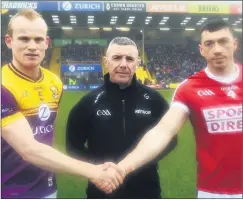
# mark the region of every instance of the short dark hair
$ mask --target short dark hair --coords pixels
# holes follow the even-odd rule
[[[221,19],[215,19],[210,21],[202,27],[200,31],[201,35],[204,31],[214,32],[222,29],[226,29],[225,28],[230,30],[230,31],[233,35],[233,30],[231,25],[228,24],[228,23]]]
[[[131,45],[135,47],[137,47],[137,46],[134,41],[127,37],[115,37],[110,43],[109,45],[117,44],[118,45]]]

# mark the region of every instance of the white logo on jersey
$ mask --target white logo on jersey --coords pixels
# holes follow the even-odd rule
[[[226,94],[228,96],[234,98],[236,98],[236,93],[233,91],[238,89],[238,87],[234,85],[233,85],[232,86],[226,87],[222,87],[221,90],[223,90]]]
[[[49,125],[45,126],[38,126],[34,128],[36,129],[32,129],[33,133],[34,136],[42,134],[47,134],[53,132],[53,126],[52,125]]]
[[[111,114],[109,110],[107,109],[105,110],[98,110],[97,112],[97,116],[102,116],[100,115],[107,116],[111,116]]]
[[[39,108],[39,112],[38,115],[41,121],[45,121],[49,119],[51,113],[49,108],[46,104],[42,104]]]
[[[144,110],[138,109],[136,110],[135,111],[136,114],[151,115],[151,111],[147,110]]]
[[[227,96],[234,98],[236,98],[236,95],[234,91],[229,91],[227,94]]]
[[[209,134],[210,133],[216,133],[235,132],[242,132],[242,107],[241,105],[239,106],[223,107],[219,108],[215,108],[207,109],[203,110],[204,117],[206,121]]]
[[[149,99],[149,95],[146,93],[145,92],[144,97],[145,99]]]
[[[52,177],[48,177],[48,185],[50,188],[53,184],[53,178]]]
[[[210,90],[200,90],[196,93],[200,96],[209,96],[216,95]]]

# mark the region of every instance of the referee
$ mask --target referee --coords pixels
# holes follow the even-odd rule
[[[66,134],[66,145],[68,154],[94,163],[99,164],[109,161],[117,163],[128,153],[132,150],[147,130],[158,123],[159,119],[165,114],[169,107],[165,99],[157,92],[137,82],[135,74],[136,69],[139,65],[138,50],[136,44],[128,38],[124,37],[117,37],[110,42],[106,53],[105,64],[108,69],[109,73],[105,75],[105,81],[103,85],[97,89],[84,96],[71,110],[68,118]],[[161,198],[161,190],[159,178],[157,171],[158,167],[157,163],[157,159],[126,177],[123,184],[115,191],[111,194],[106,194],[97,188],[96,186],[89,182],[87,190],[87,198],[93,198],[97,199],[106,198],[117,198],[121,199],[128,198]],[[177,138],[174,138],[164,153],[160,155],[159,160],[171,151],[176,146]]]

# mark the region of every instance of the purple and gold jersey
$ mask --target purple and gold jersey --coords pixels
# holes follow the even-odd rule
[[[29,123],[33,131],[34,138],[38,141],[51,146],[52,144],[54,132],[54,123],[58,109],[58,105],[62,94],[62,84],[59,78],[44,68],[41,68],[40,78],[36,81],[33,80],[16,69],[11,63],[2,68],[2,84],[1,88],[2,92],[1,99],[2,106],[1,104],[2,127],[6,126],[21,118],[25,117]],[[15,150],[2,138],[1,142],[2,148],[1,159],[2,157],[2,175],[1,179],[2,187],[2,198],[42,198],[48,196],[56,191],[56,184],[55,175],[52,173],[41,169],[23,160]]]

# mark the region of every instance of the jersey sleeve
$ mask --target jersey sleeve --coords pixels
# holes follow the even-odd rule
[[[24,116],[20,111],[18,107],[17,101],[16,100],[14,96],[7,88],[2,85],[1,86],[1,127],[2,127],[6,126],[19,119],[20,118],[24,117]]]
[[[187,89],[188,91],[187,84],[187,80],[186,80],[181,83],[180,83],[176,89],[172,99],[171,106],[180,107],[186,111],[188,113],[190,113],[190,111],[188,103],[188,98],[187,91],[188,93]]]

